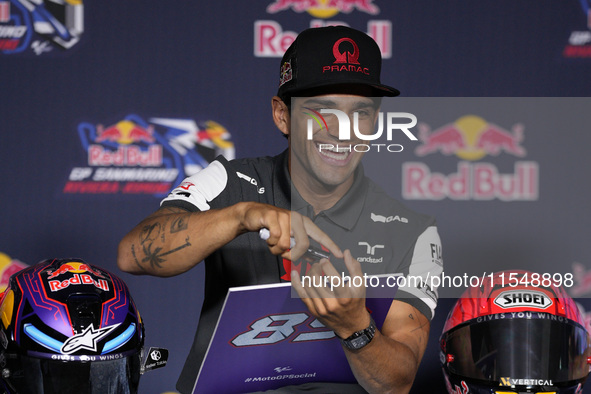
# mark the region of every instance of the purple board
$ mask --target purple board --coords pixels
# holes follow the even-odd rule
[[[301,300],[292,294],[290,282],[278,284],[230,288],[213,337],[198,377],[194,392],[203,393],[218,393],[248,392],[274,389],[288,385],[314,381],[333,382],[356,382],[338,338],[311,315]],[[367,291],[366,305],[378,327],[382,327],[396,289],[388,288],[389,298],[372,298],[378,289],[369,287]],[[380,285],[380,295],[386,294]]]

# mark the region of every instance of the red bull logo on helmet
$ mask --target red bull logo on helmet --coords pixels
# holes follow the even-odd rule
[[[66,288],[72,285],[93,285],[97,288],[105,291],[109,291],[109,286],[104,274],[94,269],[88,264],[77,262],[70,262],[63,264],[55,270],[47,273],[47,278],[50,291],[55,292]],[[58,278],[65,275],[70,274],[65,277]]]
[[[70,262],[60,266],[59,268],[49,273],[47,279],[52,279],[56,277],[69,272],[74,273],[83,273],[88,272],[94,275],[99,277],[104,278],[104,275],[97,271],[93,269],[88,265],[83,263],[75,262]]]
[[[505,128],[476,115],[465,115],[453,122],[433,129],[425,123],[418,124],[418,138],[421,143],[415,150],[415,154],[420,157],[438,154],[446,156],[455,156],[463,161],[458,162],[457,172],[447,175],[433,171],[424,163],[407,162],[403,164],[403,198],[411,200],[439,200],[447,198],[454,200],[487,200],[498,199],[504,201],[532,201],[538,199],[539,189],[539,168],[537,162],[527,161],[514,162],[514,173],[501,173],[495,164],[483,162],[473,163],[489,156],[507,155],[522,158],[528,154],[523,145],[525,127],[518,123],[509,128]]]
[[[74,274],[69,278],[61,280],[53,280],[48,282],[49,286],[51,292],[55,292],[66,288],[72,285],[94,285],[95,287],[104,291],[109,291],[109,287],[108,282],[104,279],[95,279],[92,275],[86,274]]]

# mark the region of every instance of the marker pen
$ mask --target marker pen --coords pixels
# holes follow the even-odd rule
[[[318,261],[323,258],[330,259],[330,253],[318,249],[310,246],[307,250],[303,257],[309,258],[315,261]],[[270,231],[266,228],[261,228],[259,231],[259,235],[261,239],[266,241],[270,236]],[[290,239],[290,248],[295,247],[295,240],[292,236]]]

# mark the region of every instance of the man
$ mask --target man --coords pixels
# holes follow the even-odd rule
[[[228,161],[221,157],[200,172],[186,179],[161,204],[161,208],[142,222],[123,238],[119,246],[118,264],[122,270],[133,273],[169,276],[183,273],[205,259],[206,269],[205,299],[194,343],[177,386],[182,393],[191,391],[229,287],[291,281],[310,312],[342,339],[344,351],[359,385],[306,384],[307,392],[350,392],[401,393],[409,391],[427,343],[429,324],[436,302],[436,290],[424,285],[399,291],[381,328],[376,328],[365,306],[365,288],[354,287],[331,290],[319,287],[302,287],[301,276],[335,275],[347,271],[351,276],[391,272],[427,277],[439,275],[442,269],[440,259],[431,252],[441,248],[433,218],[413,212],[387,196],[364,175],[360,162],[362,155],[349,148],[359,140],[339,141],[335,116],[325,116],[325,128],[316,125],[311,140],[306,130],[310,114],[323,108],[336,109],[357,117],[359,129],[371,134],[378,115],[379,97],[399,95],[399,91],[380,83],[381,54],[377,44],[364,33],[343,26],[311,29],[302,32],[282,58],[278,96],[272,98],[272,111],[275,124],[288,140],[289,149],[278,156]],[[300,261],[311,242],[321,244],[332,256],[310,266]],[[369,244],[383,252],[382,263],[361,264],[356,258]],[[353,349],[352,339],[362,336],[366,340],[359,349]],[[261,228],[270,230],[266,244],[258,237]],[[403,219],[392,222],[384,218],[397,214]],[[332,144],[333,148],[319,149]]]

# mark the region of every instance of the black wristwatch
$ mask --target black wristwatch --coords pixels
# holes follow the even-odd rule
[[[358,350],[364,347],[370,343],[374,337],[376,330],[376,326],[374,320],[370,315],[370,325],[366,328],[362,330],[356,332],[352,334],[352,335],[345,339],[340,338],[342,345],[348,349],[353,350]]]

